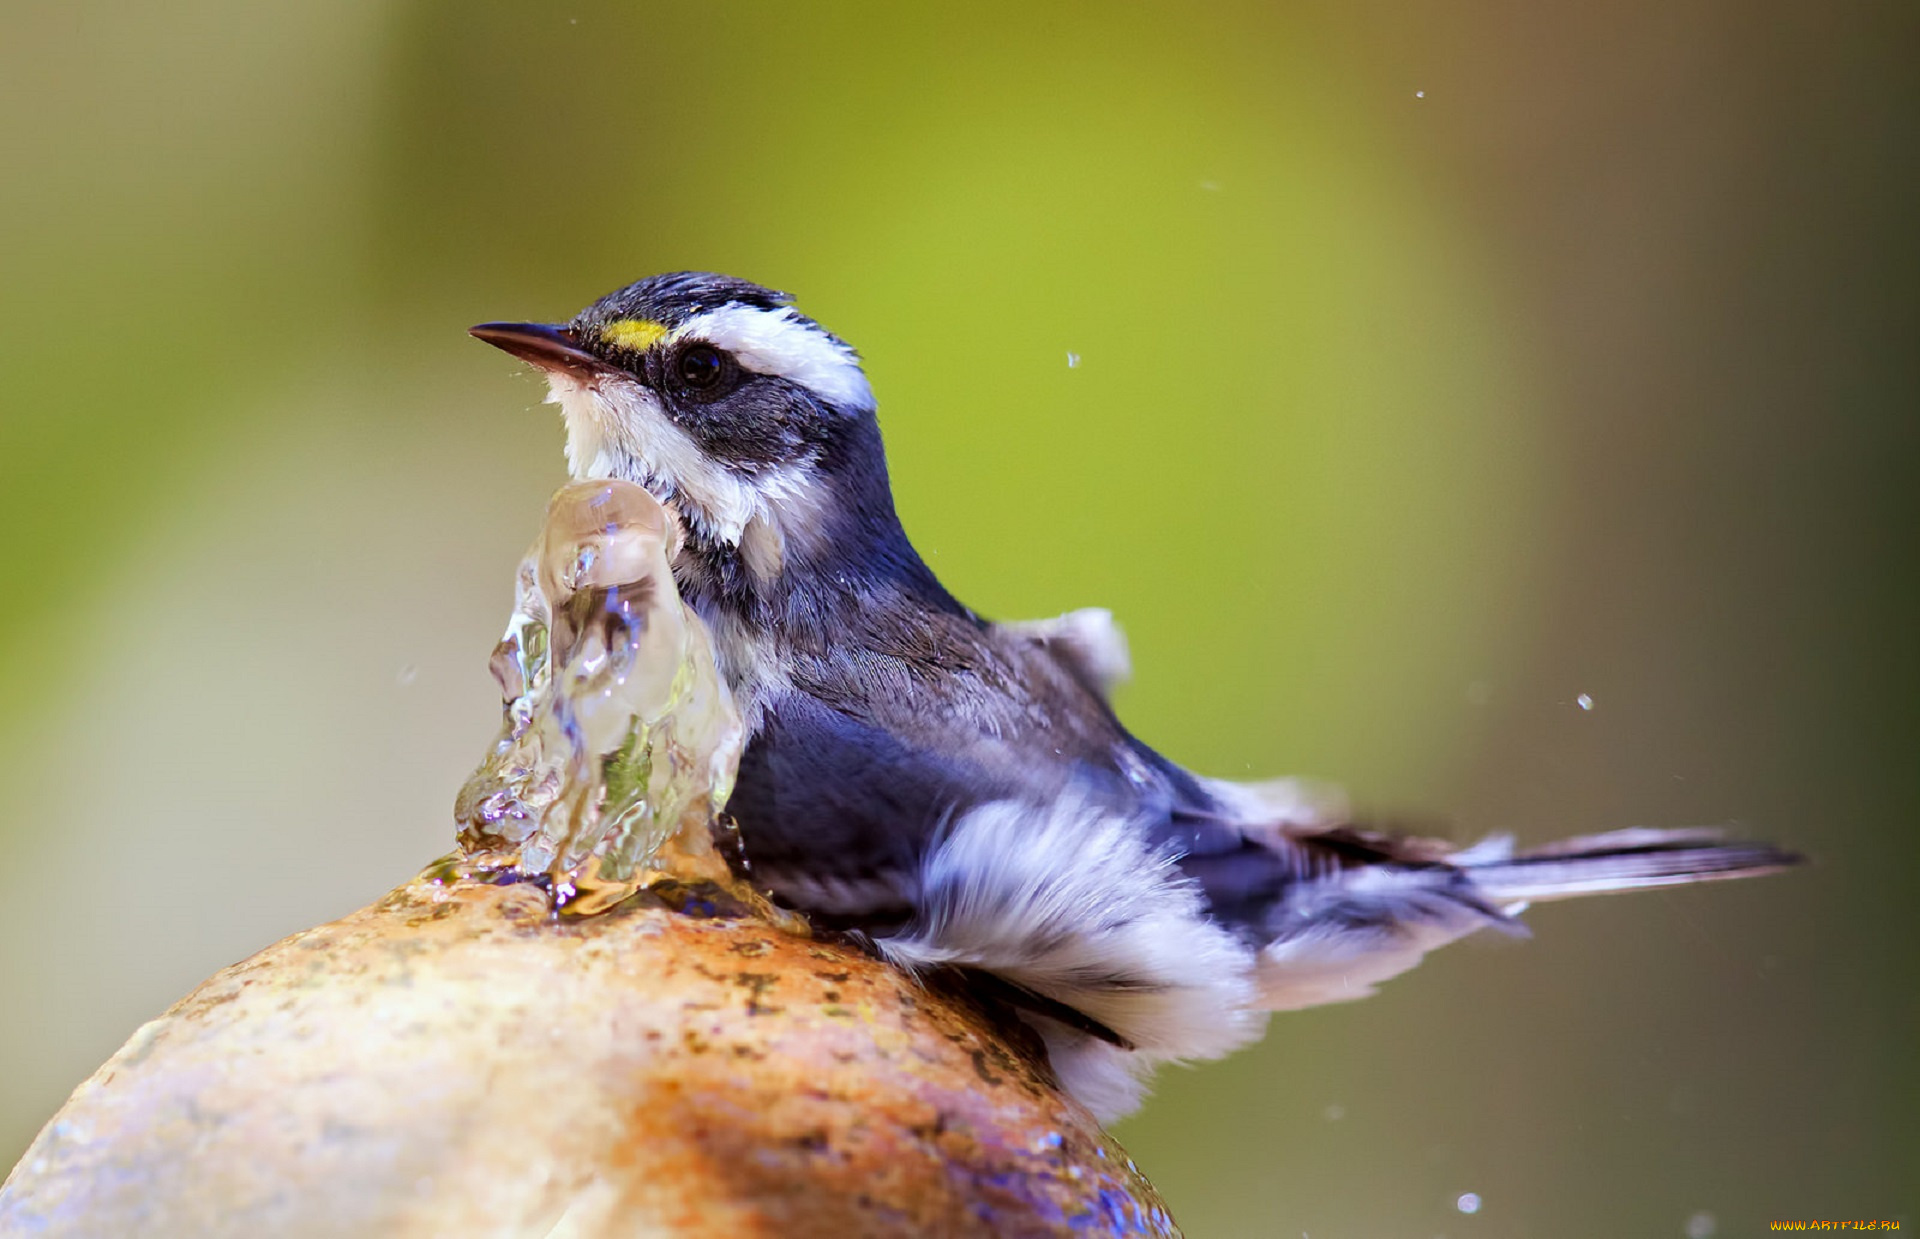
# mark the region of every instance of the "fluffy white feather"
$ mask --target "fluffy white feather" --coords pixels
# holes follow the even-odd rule
[[[1035,1019],[1050,1045],[1061,1080],[1103,1118],[1123,1113],[1138,1101],[1140,1076],[1165,1060],[1219,1057],[1258,1037],[1265,1019],[1254,1009],[1253,952],[1206,917],[1200,894],[1167,856],[1149,851],[1141,824],[1087,801],[1071,797],[1047,806],[1003,800],[975,808],[951,823],[922,866],[918,917],[907,929],[878,943],[887,957],[908,968],[954,965],[985,970],[1081,1012],[1127,1039],[1136,1049],[1109,1054],[1079,1043],[1092,1037]]]
[[[1506,921],[1440,887],[1430,872],[1370,868],[1302,884],[1287,895],[1284,919],[1276,937],[1260,954],[1257,974],[1260,1005],[1269,1010],[1290,1010],[1363,998],[1374,993],[1377,985],[1411,969],[1429,952],[1484,928],[1496,927],[1523,934],[1517,922]]]
[[[1123,1049],[1041,1017],[1029,1020],[1042,1037],[1053,1070],[1062,1087],[1103,1123],[1111,1123],[1137,1110],[1145,1099],[1150,1076],[1162,1058]]]
[[[1126,637],[1109,610],[1101,608],[1083,608],[1054,617],[1040,620],[1005,622],[998,625],[1001,630],[1035,641],[1052,650],[1056,657],[1070,666],[1089,688],[1106,697],[1131,677],[1131,660]]]
[[[1344,791],[1338,786],[1307,779],[1287,778],[1247,782],[1202,777],[1201,782],[1216,796],[1249,834],[1277,836],[1286,829],[1327,827],[1352,820],[1350,804]]]

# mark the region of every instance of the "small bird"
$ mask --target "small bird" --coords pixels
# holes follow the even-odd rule
[[[1268,1012],[1362,997],[1433,949],[1483,928],[1522,933],[1515,916],[1531,901],[1756,875],[1794,863],[1791,854],[1697,830],[1624,829],[1518,854],[1505,836],[1464,847],[1359,828],[1335,795],[1303,782],[1239,783],[1193,775],[1136,739],[1115,716],[1109,692],[1130,670],[1124,639],[1107,612],[1089,609],[1037,622],[989,622],[949,595],[911,545],[895,513],[873,394],[854,349],[793,307],[788,295],[714,273],[675,273],[644,279],[596,301],[564,325],[500,322],[472,327],[472,334],[540,368],[564,417],[571,475],[633,481],[677,514],[685,530],[673,572],[682,595],[708,625],[749,736],[729,805],[757,879],[820,923],[867,933],[887,958],[910,970],[958,969],[993,989],[1040,1035],[1061,1084],[1105,1121],[1136,1109],[1153,1067],[1168,1060],[1217,1058],[1259,1037]]]

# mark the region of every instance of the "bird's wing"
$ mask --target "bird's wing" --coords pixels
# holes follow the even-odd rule
[[[921,862],[943,825],[983,802],[1015,802],[1044,807],[1070,786],[1091,780],[1120,800],[1134,795],[1120,763],[1132,742],[1086,679],[1103,665],[1111,675],[1116,638],[1087,638],[1101,629],[1091,617],[1065,617],[1041,635],[983,625],[967,616],[899,611],[851,618],[857,639],[784,650],[781,681],[764,692],[760,726],[744,754],[729,810],[737,819],[756,872],[784,898],[810,912],[865,926],[910,914]],[[1104,639],[1105,663],[1092,657]]]
[[[808,693],[787,691],[769,703],[761,728],[743,754],[728,812],[738,821],[755,876],[792,904],[831,922],[870,927],[908,918],[913,912],[921,860],[929,841],[954,806],[989,793],[961,752],[913,743],[869,719],[858,718]]]

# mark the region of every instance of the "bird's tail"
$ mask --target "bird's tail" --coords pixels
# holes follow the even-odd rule
[[[1285,831],[1268,844],[1291,860],[1296,874],[1269,915],[1270,939],[1260,952],[1257,983],[1264,1007],[1281,1010],[1349,1000],[1370,994],[1377,984],[1411,968],[1429,951],[1484,928],[1525,935],[1517,916],[1532,902],[1762,875],[1791,867],[1802,858],[1766,844],[1723,841],[1712,829],[1630,829],[1576,838],[1516,854],[1510,836],[1496,836],[1462,850],[1435,841],[1342,828]]]
[[[1748,877],[1777,872],[1801,862],[1802,857],[1767,844],[1723,841],[1719,831],[1706,828],[1676,829],[1633,828],[1574,838],[1515,854],[1494,840],[1452,855],[1450,862],[1464,871],[1486,902],[1501,906]]]

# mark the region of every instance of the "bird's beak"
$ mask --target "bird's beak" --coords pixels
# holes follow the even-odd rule
[[[558,371],[580,377],[604,372],[608,367],[601,359],[581,346],[578,336],[568,327],[537,323],[489,322],[469,328],[471,335],[547,371]]]

